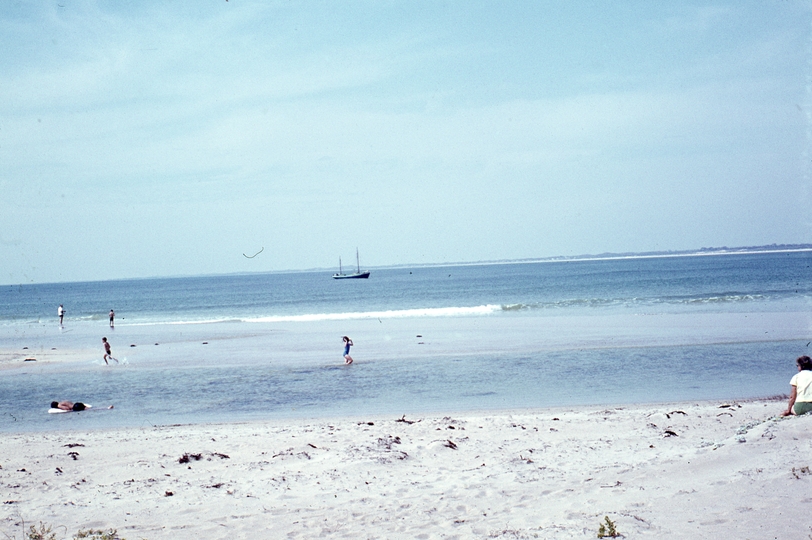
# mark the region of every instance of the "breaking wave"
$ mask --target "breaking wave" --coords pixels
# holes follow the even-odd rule
[[[353,312],[291,314],[272,315],[207,317],[198,319],[135,321],[128,322],[133,326],[157,324],[188,325],[219,323],[269,323],[335,321],[348,320],[449,317],[472,316],[485,316],[502,313],[517,313],[535,311],[548,311],[585,310],[607,308],[640,308],[662,306],[690,306],[728,304],[738,304],[748,302],[758,302],[770,299],[768,295],[731,293],[696,296],[678,296],[655,298],[578,298],[547,302],[488,304],[465,307],[456,306],[452,307],[414,308],[394,310],[376,310]]]
[[[642,307],[662,305],[697,305],[736,304],[748,302],[761,302],[769,299],[768,295],[752,294],[743,294],[731,293],[700,296],[677,296],[657,298],[578,298],[547,302],[520,303],[502,304],[501,311],[507,312],[517,312],[535,310],[554,310],[600,308],[613,307]]]
[[[471,307],[416,308],[412,309],[359,312],[327,313],[258,317],[244,320],[248,322],[305,322],[339,320],[407,318],[438,317],[467,316],[489,315],[501,310],[502,306],[489,304]]]

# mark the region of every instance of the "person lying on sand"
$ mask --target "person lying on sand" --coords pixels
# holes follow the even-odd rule
[[[74,403],[69,401],[65,401],[57,402],[55,401],[51,403],[51,408],[57,408],[62,410],[71,411],[81,411],[87,409],[84,403],[78,402]]]
[[[69,411],[81,411],[86,409],[87,407],[84,403],[78,402],[74,403],[69,401],[60,401],[62,402],[53,401],[51,404],[51,408],[55,409],[59,409]],[[113,404],[106,408],[109,409],[114,409]]]

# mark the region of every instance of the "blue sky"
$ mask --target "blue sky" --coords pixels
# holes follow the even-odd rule
[[[259,2],[243,0],[184,2],[100,2],[57,0],[5,2],[0,6],[0,212],[0,282],[5,284],[335,267],[339,257],[352,262],[357,245],[365,266],[526,258],[595,253],[812,242],[810,143],[812,35],[809,2],[442,2]]]

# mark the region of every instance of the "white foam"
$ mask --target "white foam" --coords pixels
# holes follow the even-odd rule
[[[490,304],[470,307],[417,308],[411,309],[362,312],[328,313],[271,316],[246,319],[245,322],[307,322],[339,320],[381,319],[438,317],[473,316],[488,315],[502,310],[502,306]]]

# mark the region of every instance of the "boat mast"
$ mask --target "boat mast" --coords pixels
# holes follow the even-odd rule
[[[360,263],[358,251],[358,248],[356,248],[357,269],[357,273],[361,274],[360,273]]]

